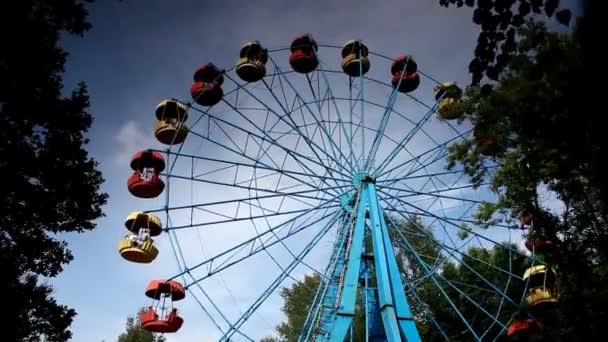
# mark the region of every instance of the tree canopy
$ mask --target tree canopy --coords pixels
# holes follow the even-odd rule
[[[95,160],[91,159],[85,149],[88,139],[84,136],[94,120],[88,110],[90,100],[83,82],[67,96],[62,95],[62,75],[67,54],[59,45],[60,35],[64,33],[81,35],[90,28],[84,3],[76,0],[57,2],[31,0],[27,1],[3,1],[0,7],[0,36],[3,42],[3,48],[0,54],[0,158],[0,174],[3,180],[0,190],[0,201],[3,212],[0,216],[0,266],[3,272],[3,280],[0,289],[11,298],[7,310],[10,314],[4,322],[3,338],[12,341],[64,341],[70,338],[69,326],[77,312],[59,303],[52,297],[52,288],[40,278],[55,277],[72,258],[66,243],[57,239],[55,234],[66,232],[83,232],[95,228],[94,220],[102,215],[102,208],[107,196],[99,190],[103,179]]]
[[[125,329],[125,332],[121,333],[118,338],[117,342],[165,342],[166,340],[164,336],[156,336],[151,332],[144,329],[142,325],[141,325],[137,316],[131,316],[127,318]]]
[[[478,85],[479,78],[472,69],[474,84],[467,90],[465,98],[454,109],[465,113],[462,120],[473,124],[475,135],[452,146],[450,151],[451,169],[460,164],[475,183],[489,182],[498,197],[498,202],[483,206],[477,214],[479,221],[530,219],[531,227],[524,232],[529,237],[539,236],[553,241],[558,252],[552,261],[557,265],[561,279],[560,293],[561,335],[565,340],[577,340],[580,336],[599,337],[602,333],[602,322],[607,320],[606,308],[608,293],[605,288],[608,251],[606,164],[599,152],[606,147],[606,137],[600,130],[600,119],[591,104],[592,87],[587,79],[591,66],[588,52],[590,17],[578,18],[573,30],[562,33],[549,31],[542,22],[526,21],[513,31],[518,37],[505,66],[490,78],[497,81]],[[488,165],[495,167],[490,174],[485,171]],[[554,201],[546,201],[546,197],[553,197]],[[493,147],[487,150],[488,140]],[[481,19],[481,26],[489,19]]]
[[[474,8],[472,21],[481,28],[474,53],[474,57],[469,64],[469,70],[472,75],[473,84],[478,84],[484,76],[497,81],[500,74],[508,65],[513,54],[517,48],[517,29],[523,25],[526,20],[534,16],[543,14],[548,18],[553,18],[561,24],[566,26],[570,23],[572,15],[570,9],[560,8],[560,0],[446,0],[439,0],[440,5],[446,7],[453,5],[459,7],[465,6]]]

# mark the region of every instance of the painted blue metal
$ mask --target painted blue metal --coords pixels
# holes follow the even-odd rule
[[[359,200],[357,206],[356,220],[350,241],[348,260],[344,280],[341,285],[340,301],[337,309],[337,313],[331,329],[331,336],[329,341],[334,342],[339,342],[343,341],[345,334],[351,326],[353,317],[355,313],[356,301],[360,272],[361,260],[361,256],[363,252],[363,245],[365,233],[365,221],[366,203],[368,199],[368,191],[365,187],[359,191]]]
[[[434,112],[436,104],[434,105],[415,126],[408,133],[402,140],[388,155],[384,160],[378,167],[374,172],[374,177],[383,172],[383,171],[395,158],[398,155],[417,133],[421,128],[430,118]]]
[[[320,124],[319,118],[315,114],[310,108],[306,102],[307,101],[301,100],[304,102],[305,106],[310,114],[315,120],[328,139],[333,151],[334,147],[340,155],[341,159],[342,157],[350,167],[350,171],[351,177],[354,170],[354,166],[350,162],[349,158],[343,154],[343,153],[339,148],[332,137],[329,133],[324,125]],[[293,92],[295,93],[298,98],[303,99],[298,90],[286,76],[282,74],[283,78]],[[280,70],[279,66],[271,56],[269,56],[269,61],[274,64],[275,68],[278,70]],[[253,94],[252,96],[253,98],[257,99]],[[263,101],[259,103],[261,103],[264,105]],[[340,112],[336,112],[337,115]],[[339,164],[337,165],[343,166]],[[321,113],[318,114],[321,115]]]
[[[270,234],[269,230],[264,232],[241,243],[236,245],[229,249],[215,255],[191,267],[184,270],[170,278],[170,280],[180,277],[187,272],[192,271],[206,265],[210,265],[219,258],[227,256],[230,252],[237,252],[241,249],[249,245],[250,245],[263,236]],[[308,228],[325,219],[330,218],[332,221],[338,217],[339,212],[332,212],[334,213],[327,214],[295,230],[291,231],[281,239],[285,239],[296,234],[301,231]],[[226,266],[220,269],[216,268],[212,273],[211,271],[204,277],[197,279],[197,281],[202,281],[213,274],[218,272],[261,251],[261,249],[259,248],[249,252],[249,253]],[[307,213],[313,211],[309,209],[308,212],[303,213],[280,224],[275,226],[272,230],[276,230],[285,227],[299,218],[305,216]],[[266,245],[267,248],[279,242],[274,240],[272,243]]]
[[[405,165],[406,165],[414,161],[419,159],[424,156],[441,149],[445,148],[452,143],[456,141],[461,139],[473,130],[471,129],[447,140],[446,141],[431,148],[419,154],[415,157],[407,160],[387,170],[384,170],[377,175],[376,178],[381,178]]]
[[[318,332],[318,327],[319,316],[323,307],[321,304],[324,300],[333,279],[330,275],[333,274],[343,251],[343,247],[350,228],[349,221],[344,220],[346,216],[343,216],[331,256],[325,272],[311,305],[311,309],[308,314],[299,337],[298,342],[311,341]]]
[[[345,236],[340,237],[341,244],[335,246],[334,255],[329,266],[332,270],[330,280],[322,284],[315,298],[322,296],[322,300],[315,299],[313,306],[315,313],[310,313],[300,337],[300,341],[320,341],[342,342],[352,333],[352,327],[360,281],[363,277],[366,314],[366,329],[367,341],[421,341],[406,296],[382,209],[380,208],[373,178],[359,172],[353,180],[353,184],[357,185],[355,210],[344,214],[347,218],[344,223],[350,229],[343,229]],[[369,230],[373,253],[374,266],[366,265],[370,258],[362,259],[365,249],[366,225]],[[376,279],[377,289],[369,287],[369,273]]]
[[[287,267],[256,300],[228,330],[220,339],[220,342],[230,341],[230,339],[248,319],[280,285],[301,262],[301,261],[313,248],[330,229],[333,225],[333,220],[320,230],[315,236],[301,251],[296,258],[293,259]]]
[[[324,65],[322,59],[318,56],[316,56],[319,62],[318,70],[318,74],[322,77],[326,85],[328,94],[330,99],[333,104],[334,110],[338,118],[339,126],[343,129],[340,131],[345,135],[352,154],[353,149],[352,146],[353,146],[352,137],[349,137],[347,132],[343,124],[342,116],[336,101],[333,93],[331,89],[330,83],[325,73],[325,68],[322,66]],[[356,171],[356,166],[352,163],[352,158],[348,158],[349,164],[352,173]]]
[[[366,184],[369,194],[370,226],[373,246],[376,270],[376,277],[378,284],[380,310],[388,340],[389,342],[396,341],[421,341],[407,303],[405,296],[403,287],[388,233],[384,234],[386,230],[386,224],[384,219],[384,215],[380,208],[374,184],[370,182]]]
[[[331,269],[331,280],[327,282],[325,292],[321,302],[321,308],[317,317],[314,318],[312,338],[306,341],[326,341],[332,332],[331,328],[336,314],[336,306],[341,292],[342,280],[346,265],[346,257],[348,250],[349,243],[348,239],[351,233],[352,225],[349,215],[344,218],[343,224],[342,235],[340,238],[341,243],[337,247],[336,257],[333,261],[333,265],[330,265]]]
[[[377,131],[370,149],[367,160],[365,164],[364,169],[367,173],[373,167],[375,156],[380,146],[381,141],[385,134],[385,130],[388,123],[391,115],[393,111],[393,107],[397,99],[398,89],[401,85],[402,79],[400,78],[398,83],[391,93],[389,97],[388,102],[384,109],[384,112]],[[405,71],[405,63],[402,71]],[[391,155],[388,157],[392,159]],[[388,158],[384,160],[385,162]]]
[[[381,210],[381,225],[383,236],[385,243],[384,247],[386,252],[392,290],[394,298],[397,317],[401,330],[406,337],[408,342],[416,341],[420,341],[420,337],[417,330],[416,325],[405,295],[405,288],[401,279],[401,274],[399,271],[390,237],[388,231],[383,212]]]
[[[278,148],[291,155],[295,161],[300,161],[300,158],[307,161],[330,170],[345,177],[352,177],[352,175],[343,173],[338,170],[330,168],[319,159],[311,158],[289,148],[288,148],[268,135],[267,132],[262,131],[264,137],[249,130],[244,129],[238,125],[234,124],[206,111],[193,107],[192,108],[201,113],[210,117],[216,124],[221,123],[233,129],[265,142],[271,143]],[[246,158],[256,163],[261,163],[261,161],[252,158],[245,154],[242,154],[208,137],[203,134],[196,133],[192,127],[190,133],[196,135],[209,142],[226,149],[236,154],[240,157]],[[313,174],[315,172],[308,168],[306,164],[301,165]],[[239,109],[228,104],[233,110],[237,111]],[[261,129],[256,125],[257,130]],[[316,145],[313,141],[311,144]],[[272,158],[269,155],[268,158]],[[266,165],[263,162],[262,165]]]

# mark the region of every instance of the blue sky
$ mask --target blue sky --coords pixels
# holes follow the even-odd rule
[[[160,239],[161,254],[154,264],[142,266],[124,262],[116,252],[117,241],[124,235],[123,220],[130,211],[162,207],[162,200],[139,200],[129,195],[126,188],[129,158],[137,149],[160,146],[155,142],[152,132],[154,108],[160,100],[172,97],[189,100],[188,90],[194,68],[209,61],[226,68],[233,65],[241,45],[248,40],[259,40],[270,48],[287,47],[295,35],[310,33],[321,43],[339,45],[350,39],[363,39],[373,51],[390,56],[406,53],[413,54],[421,69],[442,80],[454,80],[466,85],[466,68],[471,57],[477,34],[476,27],[470,22],[471,12],[467,9],[446,9],[429,0],[372,2],[366,1],[313,1],[299,2],[269,1],[149,1],[99,2],[89,7],[93,28],[84,38],[66,37],[63,44],[70,53],[66,69],[65,84],[68,91],[79,80],[87,81],[92,100],[91,111],[96,118],[90,133],[90,153],[98,161],[106,179],[103,190],[110,194],[104,217],[98,220],[98,229],[85,234],[62,236],[69,244],[75,258],[53,282],[59,301],[79,311],[73,325],[74,341],[114,341],[124,326],[124,320],[148,302],[143,292],[148,280],[174,275],[177,270],[165,237]],[[236,301],[249,301],[256,292],[246,284],[255,281],[257,272],[264,276],[265,261],[259,259],[246,268],[252,275],[227,273],[222,280],[211,282],[211,286],[232,288],[231,293],[217,291],[222,305],[231,306],[237,314]],[[194,302],[187,300],[179,305],[187,321],[180,333],[170,337],[170,341],[212,341],[216,337]],[[207,247],[188,245],[186,254],[193,260],[212,253],[215,241],[220,245],[239,240],[239,233],[230,232],[231,226],[203,232]],[[251,327],[253,336],[267,336],[282,316],[277,309],[281,302],[274,298],[275,306],[263,307],[259,326]],[[427,100],[432,96],[432,84],[424,86]]]

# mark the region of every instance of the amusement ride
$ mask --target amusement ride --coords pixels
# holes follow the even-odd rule
[[[155,109],[154,137],[167,148],[137,151],[132,157],[128,191],[138,199],[164,198],[165,205],[155,210],[135,211],[125,219],[126,236],[119,242],[119,256],[132,263],[152,263],[161,252],[172,254],[178,269],[153,280],[143,290],[149,301],[139,318],[143,328],[155,333],[172,333],[189,327],[196,317],[182,317],[178,309],[181,301],[191,299],[201,306],[203,318],[215,327],[219,341],[252,341],[247,324],[273,293],[290,283],[298,283],[297,274],[315,274],[319,279],[298,341],[352,341],[356,324],[363,324],[364,341],[420,341],[423,329],[432,329],[441,340],[524,340],[543,333],[544,319],[558,301],[558,272],[551,264],[552,242],[533,234],[533,218],[527,215],[518,226],[501,220],[480,223],[474,213],[494,198],[487,184],[472,184],[461,166],[446,168],[450,145],[467,138],[486,158],[487,173],[493,172],[492,155],[501,149],[500,142],[492,139],[491,131],[470,128],[457,105],[466,94],[456,82],[440,82],[421,70],[412,55],[387,56],[371,51],[363,41],[351,40],[340,46],[317,43],[310,34],[295,37],[289,47],[269,49],[257,41],[248,42],[226,67],[207,62],[194,71],[189,100],[165,99]],[[258,293],[248,307],[230,316],[210,289],[208,281],[221,279],[223,272],[237,269]],[[192,241],[195,231],[201,243],[213,237],[212,228],[224,232],[222,239],[232,245],[212,255],[184,250],[181,246]],[[264,257],[264,273],[256,277],[256,267],[242,266],[248,259]],[[531,232],[525,244],[529,252],[516,248],[521,229]],[[467,280],[451,278],[448,269],[450,265],[468,275]],[[491,249],[504,258],[482,258],[483,251]],[[462,327],[457,337],[447,331],[447,325]],[[165,240],[164,248],[157,247],[159,238]],[[515,271],[524,264],[525,273]]]

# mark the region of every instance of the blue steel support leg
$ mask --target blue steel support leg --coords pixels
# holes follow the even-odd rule
[[[402,334],[406,337],[406,341],[411,342],[417,342],[421,340],[412,314],[406,298],[404,288],[391,241],[388,232],[387,226],[384,217],[384,213],[380,211],[381,226],[385,245],[384,244],[391,281],[391,288],[393,292],[397,317]]]
[[[402,341],[399,326],[396,315],[393,297],[392,288],[390,284],[390,276],[387,262],[387,258],[384,246],[385,243],[381,227],[381,219],[379,207],[377,199],[368,197],[369,203],[369,214],[371,223],[370,225],[375,264],[375,270],[377,282],[379,301],[379,308],[388,342],[398,342]],[[365,187],[372,190],[375,197],[374,184],[370,183]]]
[[[355,312],[359,278],[360,274],[361,258],[363,251],[363,243],[365,235],[365,218],[367,191],[364,187],[359,194],[359,201],[357,207],[356,221],[351,240],[350,248],[346,273],[342,286],[340,303],[338,307],[336,318],[333,323],[331,336],[329,340],[332,342],[342,342],[352,323]]]
[[[370,234],[373,250],[374,265],[372,273],[377,282],[377,289],[370,288],[365,274],[365,290],[366,314],[368,329],[368,337],[370,341],[406,342],[417,342],[421,340],[406,297],[397,262],[382,209],[380,207],[374,182],[370,177],[360,177],[357,201],[355,207],[356,215],[353,219],[354,226],[350,239],[346,241],[348,258],[346,268],[337,290],[338,303],[333,315],[324,315],[330,317],[326,338],[321,338],[320,341],[343,342],[352,325],[356,307],[356,301],[365,245],[367,214],[369,214],[369,224]]]
[[[368,190],[371,227],[376,269],[376,277],[378,282],[379,300],[380,310],[385,329],[388,342],[397,341],[420,342],[420,337],[411,313],[404,291],[403,285],[390,238],[388,232],[383,213],[379,205],[374,184],[370,182],[365,186]]]

